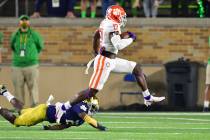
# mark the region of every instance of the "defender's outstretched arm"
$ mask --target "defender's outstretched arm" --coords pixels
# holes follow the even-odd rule
[[[71,124],[58,124],[54,125],[44,125],[43,128],[45,130],[62,130],[68,128],[72,126]]]
[[[96,120],[88,115],[84,112],[82,113],[80,113],[79,116],[86,122],[93,127],[97,129],[102,131],[106,131],[108,129],[106,127],[98,123],[97,120]]]

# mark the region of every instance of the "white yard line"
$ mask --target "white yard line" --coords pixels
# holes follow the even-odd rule
[[[166,120],[164,119],[173,120],[180,120],[193,121],[197,121],[210,122],[210,118],[209,120],[205,119],[199,119],[185,118],[180,118],[176,117],[178,118],[173,117],[175,118],[169,117],[155,117],[157,116],[152,117],[148,116],[142,116],[144,117],[140,116],[136,117],[138,116],[98,116],[98,118],[112,118],[127,119],[152,119],[159,120],[157,119],[162,119]]]
[[[198,112],[100,112],[96,115],[157,115],[157,116],[161,115],[159,116],[163,115],[167,115],[174,116],[178,115],[185,116],[191,115],[192,116],[210,116],[210,113]]]
[[[120,132],[116,132],[124,135],[128,135],[131,134],[129,135],[138,134],[157,134],[155,135],[159,134],[163,135],[174,134],[174,135],[181,134],[185,134],[187,133],[182,133],[178,132],[180,133],[175,132],[169,133],[171,132],[165,132],[167,133],[161,132],[156,132],[158,133],[154,132],[122,132],[124,133]],[[81,134],[91,134],[100,133],[102,132],[92,131],[82,131],[84,132],[78,131],[60,131],[57,133],[68,134],[80,134],[81,137]],[[49,134],[50,133],[56,134],[54,133],[56,132],[49,131],[44,132]],[[27,134],[33,133],[37,133],[37,131],[31,131],[26,133],[29,133]],[[108,133],[114,133],[110,131],[108,131],[103,134],[108,135]],[[21,132],[23,131],[16,130],[12,132],[18,133],[16,132]],[[1,136],[0,136],[1,139],[3,137]],[[201,133],[197,133],[195,134],[199,134]],[[15,136],[14,138],[16,138]],[[193,133],[194,135],[194,132]]]
[[[161,126],[157,127],[159,126],[110,126],[112,127],[108,127],[108,129],[129,129],[127,128],[132,129],[154,129],[159,130],[157,129],[163,130],[161,129],[166,129],[170,130],[168,129],[179,130],[210,130],[210,127],[208,128],[209,127],[205,128],[207,127],[192,128],[177,127],[175,126],[176,127]],[[40,126],[31,126],[34,128],[40,128],[41,131],[42,127]],[[0,128],[5,128],[5,126],[0,126]],[[16,129],[13,130],[15,131],[19,131],[18,128]],[[63,133],[65,131],[58,131]],[[75,133],[71,131],[70,133]],[[5,130],[0,130],[0,131],[4,131]],[[41,132],[45,132],[44,130]],[[86,128],[89,127],[88,125]],[[32,132],[34,131],[29,131]]]
[[[145,121],[135,122],[131,121],[133,122],[126,122],[128,121],[124,122],[114,122],[108,121],[110,122],[102,121],[102,123],[111,124],[148,124],[152,123],[153,124],[161,124],[165,122],[151,122]],[[203,123],[199,122],[198,123],[194,122],[172,122],[170,123],[183,124],[205,124],[209,125],[209,123],[205,123],[201,122]],[[167,123],[169,123],[168,121]]]
[[[53,138],[50,137],[48,138],[39,138],[25,137],[9,137],[11,136],[5,137],[1,137],[0,135],[0,139],[6,140],[4,139],[9,139],[16,140],[14,139],[19,139],[23,140],[21,139],[26,140],[24,139],[29,140],[35,140],[33,139],[40,140],[49,140]],[[71,137],[72,140],[87,140],[90,138],[73,138]],[[53,139],[54,140],[68,140],[71,138],[54,138]]]
[[[141,121],[136,121],[128,122],[130,121],[123,122],[125,121],[120,122],[116,121],[101,121],[101,123],[110,124],[152,124],[150,123],[155,124],[161,124],[166,122],[155,122]],[[172,124],[176,123],[177,124],[188,124],[190,125],[195,124],[199,125],[197,124],[208,125],[210,124],[210,121],[209,123],[207,122],[168,122],[166,123]],[[5,126],[9,126],[9,122],[7,121],[0,121],[0,125],[1,124],[0,126]]]
[[[117,127],[113,126],[111,127],[109,128],[112,129],[110,128],[123,129],[127,128],[132,129],[156,129],[156,130],[160,129],[160,130],[164,129],[168,129],[169,131],[169,129],[178,130],[210,130],[210,128],[184,128],[170,127],[160,127],[162,126],[158,127],[154,127],[150,126],[152,127],[148,126],[149,127],[141,126],[143,127],[139,126],[135,126],[137,127],[133,126],[129,127],[130,126],[122,126],[124,127],[115,126]]]

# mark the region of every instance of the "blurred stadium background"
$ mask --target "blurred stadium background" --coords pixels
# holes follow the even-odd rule
[[[32,0],[1,0],[0,11],[0,16],[9,17],[7,16],[12,17],[17,16],[21,14],[26,14],[31,15],[34,11],[34,1]],[[161,4],[159,8],[158,16],[161,17],[171,17],[171,0],[164,0]],[[189,6],[188,4],[189,11],[188,16],[191,17],[196,17],[198,8],[197,1],[195,0],[189,0]],[[78,16],[80,16],[80,8],[81,10],[80,4],[80,0],[76,0],[75,7],[74,5],[75,14]],[[100,0],[98,0],[97,5],[97,17],[102,17],[101,7],[101,3]],[[130,0],[127,0],[128,3],[125,4],[126,11],[128,15],[129,16],[131,17],[132,16],[131,11],[130,3],[129,5]],[[138,16],[140,17],[144,16],[143,10],[141,6],[139,9],[138,7]],[[42,6],[41,11],[41,13],[45,16],[47,16],[47,9]],[[116,0],[117,2],[121,3],[125,0]],[[11,10],[6,10],[9,9]]]
[[[142,9],[139,9],[139,17],[134,18],[129,15],[127,26],[125,30],[133,31],[137,34],[138,38],[136,42],[130,47],[122,51],[119,55],[120,57],[139,62],[142,64],[144,71],[147,76],[150,89],[158,95],[163,95],[167,97],[167,100],[152,109],[157,110],[184,110],[197,111],[202,109],[205,84],[205,67],[209,55],[208,40],[210,32],[210,20],[207,18],[198,18],[197,12],[198,8],[196,1],[192,1],[189,6],[189,18],[170,18],[170,1],[166,0],[160,7],[158,17],[149,19],[143,17]],[[79,17],[74,19],[58,18],[51,18],[45,17],[37,19],[31,19],[32,27],[36,29],[43,37],[45,41],[45,48],[40,57],[40,77],[39,84],[40,98],[41,102],[45,101],[49,94],[53,94],[57,100],[65,100],[74,96],[79,91],[87,87],[91,74],[84,76],[85,64],[93,57],[92,52],[92,39],[94,31],[96,30],[102,17],[100,4],[97,9],[97,18],[93,19],[88,18],[84,19],[79,18],[80,11],[80,3],[78,0],[75,6],[75,14]],[[0,30],[4,35],[2,53],[3,62],[1,65],[0,80],[4,83],[13,91],[13,86],[11,80],[11,51],[9,47],[9,39],[12,32],[16,30],[18,22],[17,17],[24,13],[31,15],[34,10],[34,1],[20,0],[15,0],[11,1],[5,1],[5,4],[0,6]],[[130,82],[125,80],[125,74],[118,74],[112,73],[105,87],[99,94],[101,109],[108,109],[131,110],[125,106],[132,105],[131,109],[136,110],[149,110],[142,106],[143,100],[141,95],[134,93],[140,91],[135,82]],[[170,87],[171,82],[170,77],[167,77],[167,73],[164,65],[169,62],[178,60],[180,58],[188,59],[199,64],[196,67],[197,72],[190,76],[193,80],[191,82],[181,83],[181,93],[176,93],[175,89]],[[10,106],[5,100],[0,99],[2,104]],[[45,15],[46,8],[42,7],[42,15]],[[129,14],[129,7],[126,7]],[[194,86],[188,84],[192,82]],[[186,85],[188,89],[183,89]],[[174,94],[173,97],[169,94]]]

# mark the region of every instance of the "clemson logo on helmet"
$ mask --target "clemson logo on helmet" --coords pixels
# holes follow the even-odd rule
[[[113,5],[111,6],[107,9],[106,16],[107,19],[111,20],[120,24],[120,26],[125,26],[125,25],[127,21],[126,17],[126,13],[122,7],[118,5]]]
[[[117,16],[121,14],[119,13],[122,12],[118,9],[113,9],[113,14]]]

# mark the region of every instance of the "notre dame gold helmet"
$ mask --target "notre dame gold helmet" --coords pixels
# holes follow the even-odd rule
[[[95,96],[93,97],[91,97],[91,98],[84,101],[85,102],[86,102],[89,107],[89,113],[87,114],[91,115],[96,114],[94,113],[98,112],[99,108],[99,101],[97,97]]]

